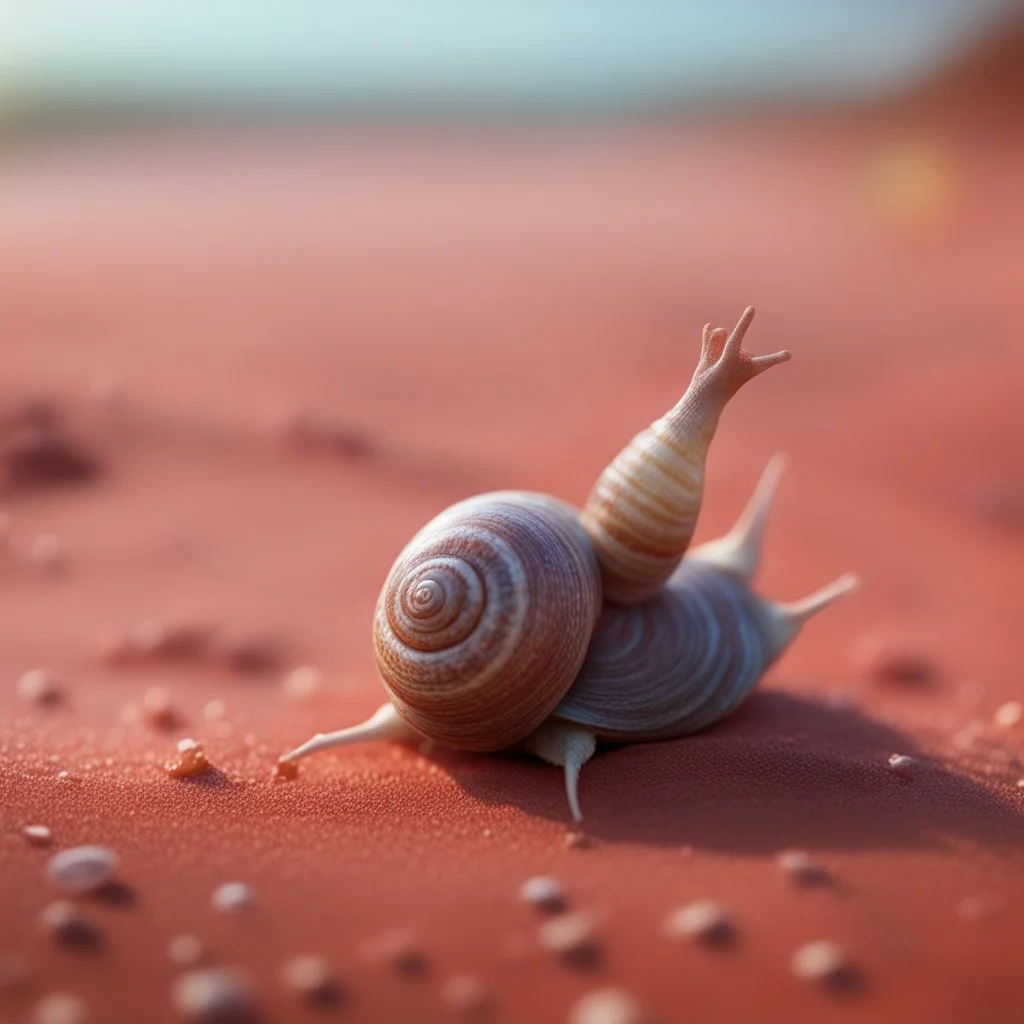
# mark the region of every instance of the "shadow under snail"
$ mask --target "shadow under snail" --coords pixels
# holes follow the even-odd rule
[[[704,326],[700,360],[684,396],[668,413],[637,435],[602,473],[581,512],[552,496],[522,491],[492,492],[454,504],[423,527],[399,554],[378,598],[373,625],[374,660],[390,700],[363,724],[313,738],[281,759],[290,762],[332,747],[371,739],[423,740],[473,752],[519,749],[562,767],[573,819],[582,820],[577,791],[580,772],[601,739],[619,743],[677,738],[710,725],[736,708],[810,617],[858,584],[850,573],[796,603],[775,603],[751,591],[765,523],[783,465],[782,456],[773,457],[744,512],[728,535],[688,551],[701,505],[707,451],[726,403],[747,381],[791,357],[788,351],[753,357],[741,347],[755,310],[748,307],[732,333]]]

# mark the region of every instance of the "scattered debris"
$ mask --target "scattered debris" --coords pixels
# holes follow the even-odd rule
[[[102,938],[102,933],[97,923],[81,911],[78,906],[69,900],[58,900],[47,904],[39,914],[38,923],[41,930],[63,944],[84,948],[97,946]]]
[[[917,760],[907,755],[897,754],[892,754],[889,758],[887,763],[889,768],[893,773],[905,778],[909,778],[913,776],[917,768]]]
[[[230,636],[218,645],[218,655],[230,671],[242,675],[263,674],[279,670],[283,657],[282,644],[272,637],[257,634]]]
[[[284,987],[296,995],[316,1005],[330,1005],[339,1001],[341,996],[341,988],[335,972],[325,958],[311,955],[293,957],[283,964],[280,973],[281,980]]]
[[[441,985],[440,996],[443,1003],[456,1013],[464,1015],[474,1015],[484,1010],[490,1002],[490,994],[488,989],[480,979],[475,976],[467,974],[456,974],[448,977]]]
[[[571,963],[579,965],[588,965],[596,959],[598,952],[598,942],[592,918],[586,913],[580,911],[560,914],[544,922],[539,929],[538,936],[540,947],[544,950],[558,955]]]
[[[993,718],[995,725],[1002,729],[1012,729],[1018,726],[1024,719],[1024,705],[1019,701],[1014,700],[1002,704],[995,712]]]
[[[664,921],[662,930],[665,937],[673,940],[686,939],[703,942],[712,945],[727,945],[735,938],[735,927],[729,914],[718,904],[708,899],[694,902],[679,908],[667,915]]]
[[[230,882],[222,885],[214,891],[211,901],[215,909],[229,913],[238,913],[250,909],[254,904],[254,899],[252,891],[244,882]]]
[[[52,843],[52,832],[49,826],[34,824],[24,826],[22,830],[22,834],[31,845],[43,847],[49,847]]]
[[[104,662],[113,666],[118,666],[156,660],[188,660],[198,658],[206,653],[214,637],[214,631],[211,625],[197,622],[164,622],[154,618],[140,622],[128,630],[110,635],[101,641],[98,652]]]
[[[198,965],[205,958],[205,948],[200,937],[190,933],[183,933],[173,937],[170,941],[167,949],[168,957],[173,964],[183,967],[190,967]]]
[[[830,874],[826,868],[804,851],[798,850],[788,850],[778,854],[777,863],[781,871],[788,875],[799,883],[806,885],[820,885],[828,882],[831,878]]]
[[[568,1019],[569,1024],[641,1024],[645,1019],[639,1003],[633,996],[621,990],[612,988],[603,988],[587,993],[574,1003]]]
[[[96,845],[83,845],[64,850],[56,854],[49,859],[46,870],[51,881],[59,888],[67,892],[76,893],[92,892],[109,883],[113,878],[118,866],[119,860],[118,856],[108,848]]]
[[[253,990],[248,976],[237,968],[227,967],[195,968],[183,974],[177,981],[172,990],[173,1002],[177,1010],[189,1021],[199,1024],[238,1024],[258,1020],[258,1015]]]
[[[89,1010],[85,1000],[75,994],[58,992],[46,995],[36,1003],[33,1013],[33,1024],[85,1024],[89,1019]]]
[[[832,942],[823,940],[808,943],[798,948],[794,953],[791,960],[791,972],[801,980],[824,982],[834,984],[853,981],[852,969],[844,953],[839,946]]]
[[[63,688],[56,676],[46,669],[39,668],[24,672],[17,682],[17,694],[21,699],[39,704],[48,705],[57,704],[63,697]]]
[[[296,448],[353,458],[365,457],[373,451],[370,439],[361,431],[348,425],[305,410],[293,410],[282,416],[277,424],[277,431],[282,440]]]
[[[547,912],[557,912],[563,909],[566,902],[564,892],[559,882],[553,878],[545,876],[537,876],[527,879],[521,886],[519,893],[521,900]]]
[[[167,774],[173,778],[192,778],[202,775],[212,768],[202,745],[192,738],[186,738],[178,741],[176,758],[165,763],[164,768]]]

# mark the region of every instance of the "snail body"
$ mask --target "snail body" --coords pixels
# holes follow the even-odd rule
[[[566,791],[573,817],[579,821],[578,778],[598,741],[627,742],[674,738],[704,728],[731,712],[750,692],[808,618],[857,585],[849,575],[800,601],[784,605],[758,596],[749,585],[757,567],[765,522],[782,468],[781,457],[774,458],[735,527],[726,536],[688,552],[701,504],[706,454],[723,407],[744,382],[790,357],[788,351],[754,357],[740,347],[754,311],[748,308],[732,334],[705,326],[701,358],[687,392],[672,410],[634,438],[599,477],[581,513],[558,499],[528,492],[496,492],[457,503],[426,525],[401,552],[380,593],[374,620],[374,657],[390,701],[365,723],[311,739],[284,757],[290,762],[327,748],[373,739],[415,740],[424,737],[454,748],[481,751],[518,748],[564,768]]]

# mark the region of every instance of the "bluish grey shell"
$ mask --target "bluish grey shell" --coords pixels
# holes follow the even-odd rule
[[[680,736],[702,729],[729,713],[747,697],[777,654],[767,608],[740,578],[695,558],[684,561],[660,593],[640,605],[605,605],[580,674],[554,712],[557,717],[590,727],[599,737],[612,740],[652,740]]]

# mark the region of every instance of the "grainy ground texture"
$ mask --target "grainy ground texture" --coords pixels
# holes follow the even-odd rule
[[[608,986],[631,993],[650,1021],[1007,1021],[1024,1019],[1024,788],[1021,651],[1024,490],[1022,255],[1024,155],[1017,60],[993,71],[985,64],[889,109],[434,139],[320,128],[35,144],[8,152],[0,179],[0,409],[5,450],[0,593],[0,1019],[21,1024],[47,993],[76,993],[103,1024],[181,1020],[169,943],[181,933],[200,937],[207,962],[245,971],[266,1021],[565,1021],[581,995]],[[758,587],[793,598],[852,568],[863,588],[814,621],[736,716],[695,738],[602,751],[583,772],[584,834],[570,831],[559,771],[536,762],[380,745],[348,748],[303,763],[297,780],[272,780],[276,757],[314,732],[359,721],[383,700],[370,657],[370,621],[377,592],[397,551],[423,522],[453,500],[497,487],[544,490],[579,504],[611,455],[677,399],[692,373],[704,321],[731,325],[747,303],[758,306],[750,350],[792,349],[793,361],[750,384],[728,408],[712,450],[700,540],[727,529],[772,452],[789,454]],[[59,894],[44,869],[54,851],[89,842],[118,853],[117,883],[72,901],[94,939],[41,913]],[[559,879],[569,908],[587,913],[597,953],[568,964],[538,941],[543,916],[517,895],[534,874]],[[665,938],[666,915],[698,899],[718,902],[734,924],[731,943]],[[344,989],[340,1002],[315,1009],[282,965],[303,953],[326,957]],[[848,968],[835,984],[794,973],[794,951],[815,939],[837,944]],[[167,775],[182,737],[200,741],[214,770],[189,779]],[[211,904],[214,889],[233,880],[249,886],[252,905],[230,913]],[[805,850],[826,876],[804,883],[785,851]],[[47,702],[43,677],[18,682],[31,669],[48,669],[60,693]],[[906,773],[888,766],[893,753],[916,759]],[[23,835],[26,825],[47,825],[52,839]]]

